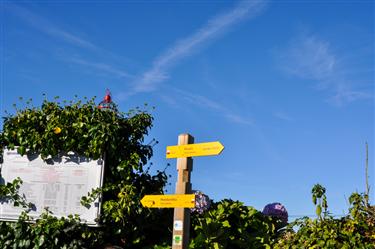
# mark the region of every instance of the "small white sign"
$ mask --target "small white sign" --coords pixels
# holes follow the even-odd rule
[[[174,230],[177,231],[182,231],[183,229],[183,222],[180,220],[176,220],[174,223]]]

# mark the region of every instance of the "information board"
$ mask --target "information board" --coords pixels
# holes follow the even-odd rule
[[[86,196],[91,190],[102,186],[104,167],[104,159],[93,160],[71,153],[61,156],[44,160],[37,154],[30,154],[22,156],[15,150],[4,150],[3,159],[3,163],[1,166],[1,180],[2,184],[10,182],[19,176],[23,182],[19,190],[19,194],[24,196],[27,202],[32,203],[34,207],[29,214],[30,217],[37,218],[43,212],[46,207],[57,217],[66,217],[71,214],[78,214],[83,222],[91,226],[98,226],[97,219],[100,213],[100,198],[96,199],[89,207],[82,206],[80,202],[82,196]],[[13,203],[2,200],[0,203],[0,220],[17,220],[23,209],[18,207],[14,207]]]

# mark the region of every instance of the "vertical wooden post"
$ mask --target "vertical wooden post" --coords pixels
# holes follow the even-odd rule
[[[187,249],[189,243],[190,221],[190,210],[187,208],[175,208],[174,211],[173,236],[172,245],[172,249]],[[191,172],[193,168],[193,159],[190,157],[186,158],[177,158],[177,167],[178,175],[176,185],[176,194],[190,194],[192,190],[190,179]],[[188,134],[181,134],[178,138],[178,145],[190,144],[194,143],[194,137]]]

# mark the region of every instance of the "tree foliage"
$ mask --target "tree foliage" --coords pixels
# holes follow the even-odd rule
[[[193,230],[192,235],[193,239],[191,241],[190,248],[208,249],[231,248],[235,249],[246,248],[270,248],[280,228],[281,220],[275,219],[264,215],[256,209],[249,207],[238,201],[225,199],[212,205],[211,209],[201,215],[197,214],[193,216],[192,223]]]
[[[104,184],[102,188],[94,190],[82,199],[82,204],[87,205],[101,193],[103,202],[99,228],[90,228],[81,224],[75,219],[55,219],[49,212],[43,216],[35,224],[24,223],[28,213],[24,214],[17,223],[1,222],[0,248],[35,248],[48,242],[48,248],[73,248],[67,242],[59,239],[68,230],[75,236],[65,236],[71,239],[78,248],[90,248],[103,246],[106,242],[126,248],[141,248],[147,245],[159,243],[169,237],[169,230],[161,228],[171,214],[166,210],[154,210],[143,208],[140,203],[140,199],[146,194],[161,194],[167,181],[166,173],[158,171],[154,176],[145,168],[152,155],[152,146],[144,143],[144,139],[152,125],[153,118],[148,112],[137,108],[127,113],[122,113],[109,110],[102,110],[97,107],[94,99],[82,101],[58,102],[57,98],[53,101],[44,100],[41,107],[32,107],[28,100],[27,106],[21,109],[16,108],[16,114],[5,117],[3,130],[0,134],[0,153],[4,148],[15,149],[21,154],[32,152],[40,153],[45,160],[72,151],[90,158],[96,159],[105,156],[105,167]],[[22,199],[17,194],[17,190],[21,181],[0,185],[0,196],[22,203]],[[33,236],[42,236],[43,242],[34,240]],[[21,234],[18,238],[11,234]]]
[[[318,219],[313,219],[306,217],[297,220],[289,224],[288,228],[273,247],[282,249],[287,248],[318,248],[344,248],[348,249],[355,248],[375,248],[375,223],[374,208],[366,204],[366,199],[364,194],[354,193],[350,196],[349,201],[351,205],[349,210],[349,214],[341,218],[337,219],[330,215],[327,210],[328,206],[325,192],[325,188],[318,184],[312,188],[313,203],[316,205],[316,211]],[[324,208],[324,216],[321,215],[322,207]],[[293,228],[297,229],[296,233]]]
[[[79,217],[56,218],[48,209],[33,223],[27,213],[30,207],[26,199],[17,193],[23,179],[18,178],[11,182],[0,185],[0,201],[9,201],[25,209],[17,222],[0,221],[0,248],[110,248],[115,245],[125,249],[130,248],[170,248],[172,217],[172,209],[150,209],[141,207],[140,199],[147,194],[162,194],[168,179],[164,171],[151,174],[146,166],[153,153],[152,146],[144,141],[152,125],[153,117],[146,111],[137,108],[126,113],[96,108],[95,99],[59,103],[56,99],[52,101],[44,100],[41,107],[33,107],[29,100],[21,110],[16,107],[16,114],[5,117],[3,129],[0,134],[0,153],[5,148],[16,148],[20,154],[39,153],[45,160],[72,151],[93,159],[104,157],[105,163],[104,186],[93,190],[81,200],[82,205],[89,205],[100,195],[102,199],[102,212],[99,218],[100,227],[89,227],[81,223]],[[212,204],[210,209],[203,213],[192,214],[191,239],[190,248],[202,249],[279,248],[375,248],[375,208],[368,203],[368,194],[353,193],[349,199],[351,206],[347,216],[337,219],[329,214],[325,187],[318,184],[312,188],[312,200],[316,210],[317,219],[303,218],[290,223],[287,227],[277,218],[266,216],[253,208],[245,206],[240,201],[224,200]]]

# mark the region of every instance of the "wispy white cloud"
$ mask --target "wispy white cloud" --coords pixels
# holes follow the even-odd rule
[[[254,120],[250,118],[244,116],[236,113],[232,113],[232,112],[228,110],[225,114],[224,112],[224,117],[231,122],[234,123],[245,125],[254,125]]]
[[[210,19],[205,25],[189,36],[179,40],[153,61],[151,68],[147,70],[136,79],[133,90],[133,94],[141,92],[150,92],[156,90],[161,82],[166,81],[169,77],[169,70],[182,59],[190,55],[202,45],[209,41],[214,39],[234,25],[244,19],[254,17],[260,13],[265,6],[266,1],[260,0],[254,0],[250,1],[243,1],[236,5],[234,8],[227,12]]]
[[[71,57],[73,58],[67,58],[68,61],[81,65],[91,68],[92,68],[101,72],[107,73],[119,78],[133,78],[133,75],[132,75],[126,71],[118,68],[110,64],[105,63],[101,62],[94,62],[75,57]]]
[[[334,72],[337,61],[336,57],[333,53],[328,42],[319,39],[313,36],[300,38],[292,42],[287,50],[282,56],[283,58],[283,62],[290,62],[283,64],[283,68],[289,73],[303,78],[318,80],[327,83],[326,81]]]
[[[338,106],[341,106],[347,103],[349,103],[357,100],[364,99],[372,98],[374,96],[369,92],[357,90],[354,90],[350,88],[349,88],[345,85],[338,85],[336,91],[335,95],[331,96],[328,100]]]
[[[64,46],[59,47],[54,55],[63,61],[79,65],[85,68],[94,69],[96,74],[105,75],[109,75],[112,77],[123,78],[127,78],[129,79],[135,77],[123,69],[118,68],[114,63],[108,61],[116,61],[122,64],[135,64],[127,59],[122,57],[107,50],[97,46],[92,42],[77,35],[72,32],[63,29],[49,20],[36,14],[29,10],[16,4],[9,3],[5,5],[8,12],[16,16],[33,28],[48,36],[52,37],[56,41],[61,42],[65,45],[68,45],[89,51],[93,55],[95,55],[96,60],[91,60],[83,59],[75,53],[74,55],[69,49],[65,49]]]
[[[224,118],[229,122],[243,125],[254,125],[254,121],[252,118],[242,114],[228,107],[221,102],[214,100],[202,95],[190,92],[175,88],[170,88],[173,90],[173,94],[174,98],[169,97],[166,100],[163,96],[162,100],[169,104],[172,100],[174,104],[178,102],[175,99],[179,102],[183,101],[189,105],[193,105],[199,108],[207,110],[211,110],[214,114],[220,116]]]
[[[342,62],[344,55],[340,55],[336,52],[334,50],[331,43],[314,35],[302,35],[297,38],[292,40],[286,48],[281,49],[278,53],[278,62],[281,68],[287,73],[297,77],[315,82],[314,87],[319,90],[328,92],[329,95],[328,100],[332,103],[339,106],[358,100],[372,97],[372,94],[363,90],[358,90],[359,86],[358,81],[349,77],[347,71],[354,71],[358,72],[363,69],[357,69]]]
[[[286,113],[281,111],[276,111],[278,112],[274,112],[273,115],[275,117],[282,120],[287,121],[291,121],[294,119],[291,117]]]
[[[205,107],[210,109],[218,111],[223,110],[223,107],[219,103],[212,100],[204,96],[198,94],[194,94],[189,92],[174,88],[175,92],[179,95],[179,98],[184,100],[189,103],[194,104],[201,107]]]
[[[54,37],[62,40],[76,46],[83,47],[89,49],[98,49],[95,45],[89,41],[82,38],[72,33],[62,29],[50,22],[50,21],[39,16],[26,9],[15,4],[9,3],[5,5],[6,10],[24,20],[28,24],[34,28],[42,32]]]

